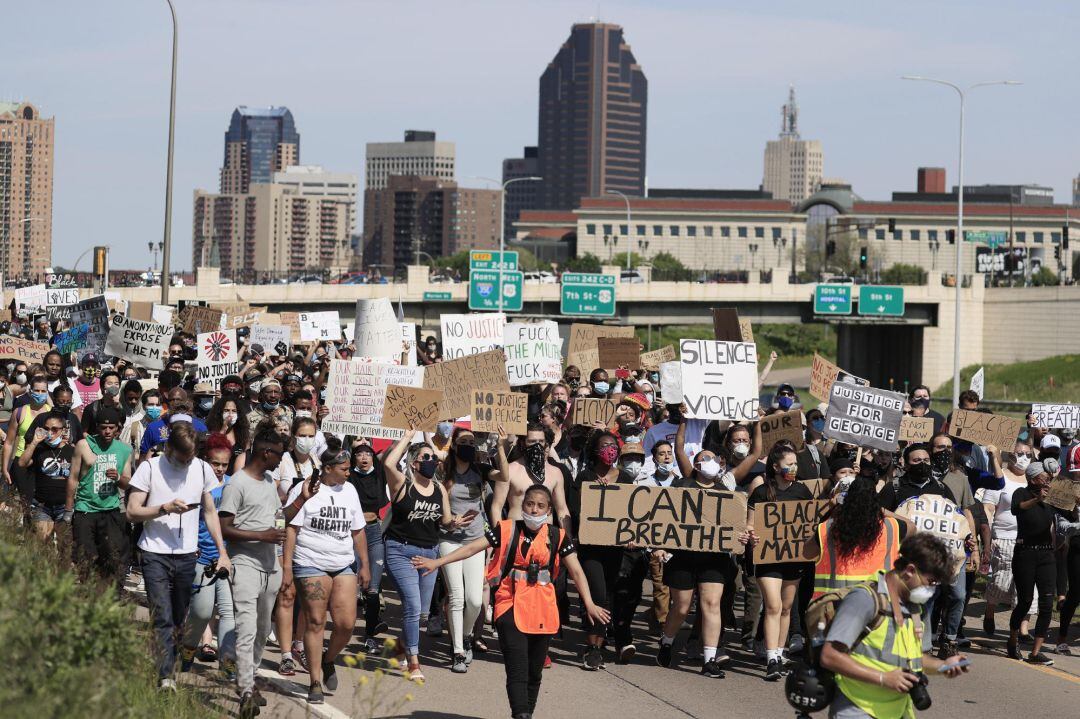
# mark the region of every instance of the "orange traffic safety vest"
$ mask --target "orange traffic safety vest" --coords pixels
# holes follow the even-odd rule
[[[837,559],[836,550],[829,530],[833,525],[832,519],[818,526],[818,536],[820,555],[816,564],[813,600],[828,592],[848,587],[872,579],[881,571],[889,571],[899,553],[899,523],[895,518],[883,517],[883,529],[871,550],[859,556],[841,560]]]
[[[499,546],[489,562],[486,574],[489,584],[497,585],[494,606],[495,621],[513,606],[515,626],[524,634],[557,634],[560,624],[554,580],[560,569],[559,546],[564,538],[563,532],[549,525],[542,526],[528,545],[526,552],[522,555],[520,537],[523,531],[516,520],[504,519],[496,527],[500,540]],[[536,562],[535,582],[529,583],[529,564]]]

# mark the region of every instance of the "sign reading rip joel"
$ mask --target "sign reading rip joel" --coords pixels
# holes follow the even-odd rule
[[[900,424],[903,416],[904,396],[899,393],[873,388],[864,388],[838,381],[832,386],[823,434],[826,438],[858,446],[870,447],[887,451],[897,451]]]
[[[967,558],[963,540],[970,532],[969,525],[961,508],[940,495],[924,495],[907,499],[898,506],[896,514],[909,520],[915,525],[917,532],[928,532],[942,539],[953,558],[953,577],[960,569]]]
[[[592,483],[582,487],[579,544],[598,546],[623,546],[631,543],[670,550],[678,549],[706,552],[730,552],[742,549],[736,538],[746,525],[746,504],[745,495],[724,490],[686,488],[664,488],[646,485]]]
[[[984,446],[993,445],[1002,451],[1012,451],[1021,427],[1021,420],[1005,416],[960,409],[954,411],[949,426],[949,435],[955,438]]]
[[[687,407],[687,416],[691,418],[743,421],[756,421],[759,403],[756,344],[750,343],[684,339],[680,341],[683,401]]]
[[[755,566],[787,562],[802,561],[805,543],[814,537],[820,513],[828,507],[830,503],[817,500],[797,500],[795,501],[765,502],[754,506],[753,529],[759,540],[753,549]]]

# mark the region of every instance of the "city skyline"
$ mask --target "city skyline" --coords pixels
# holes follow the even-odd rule
[[[1024,80],[1023,88],[985,88],[969,98],[966,183],[1036,183],[1053,186],[1057,202],[1068,201],[1080,164],[1070,120],[1080,104],[1069,92],[1069,21],[1080,14],[1071,4],[1051,2],[1016,10],[1002,3],[956,4],[913,3],[897,8],[841,3],[812,8],[785,1],[757,11],[725,9],[703,1],[654,5],[626,1],[602,5],[599,20],[619,24],[650,77],[648,179],[652,187],[754,188],[761,181],[761,151],[777,133],[776,106],[790,83],[798,87],[802,135],[821,140],[829,153],[826,177],[842,177],[867,199],[886,199],[893,190],[912,190],[916,166],[944,166],[956,178],[956,98],[946,89],[899,81],[902,73],[938,76],[966,83],[1005,78]],[[458,144],[458,178],[479,187],[473,176],[498,176],[502,160],[535,142],[538,79],[571,26],[598,12],[595,3],[464,3],[453,8],[424,5],[425,23],[410,28],[410,51],[400,54],[394,20],[413,6],[330,2],[301,6],[275,2],[259,3],[274,12],[253,13],[249,2],[225,6],[196,0],[177,4],[180,26],[173,264],[186,269],[191,255],[191,193],[195,187],[215,187],[221,160],[221,120],[238,105],[289,107],[304,131],[304,161],[344,172],[362,173],[365,143],[398,137],[405,128],[427,128]],[[8,19],[23,30],[8,40],[11,60],[0,82],[0,99],[25,99],[56,120],[53,262],[68,265],[90,245],[106,244],[132,258],[146,255],[146,242],[161,240],[168,96],[169,20],[165,4],[124,2],[102,7],[70,3],[66,12],[31,5],[15,7]],[[252,63],[252,52],[284,26],[294,34]]]

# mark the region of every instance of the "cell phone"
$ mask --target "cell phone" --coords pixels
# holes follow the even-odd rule
[[[954,669],[967,667],[971,665],[970,659],[964,658],[957,662],[946,664],[939,666],[938,671],[940,673],[946,673]]]

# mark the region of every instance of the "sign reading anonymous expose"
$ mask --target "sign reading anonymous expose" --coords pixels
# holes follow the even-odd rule
[[[680,343],[683,401],[688,409],[687,416],[693,418],[739,421],[757,421],[759,407],[756,345],[750,343],[683,339]]]
[[[863,388],[847,382],[837,381],[831,389],[823,436],[829,439],[853,445],[896,452],[905,398],[902,394],[874,388]]]
[[[583,486],[581,492],[581,519],[578,539],[580,544],[597,546],[624,546],[632,543],[647,547],[705,552],[729,552],[742,550],[736,536],[746,527],[746,495],[721,489],[667,488],[645,485],[591,483]]]
[[[122,314],[117,314],[112,317],[111,324],[105,347],[105,353],[128,361],[136,365],[150,369],[160,368],[164,359],[168,354],[169,344],[174,331],[173,326],[131,319]]]

